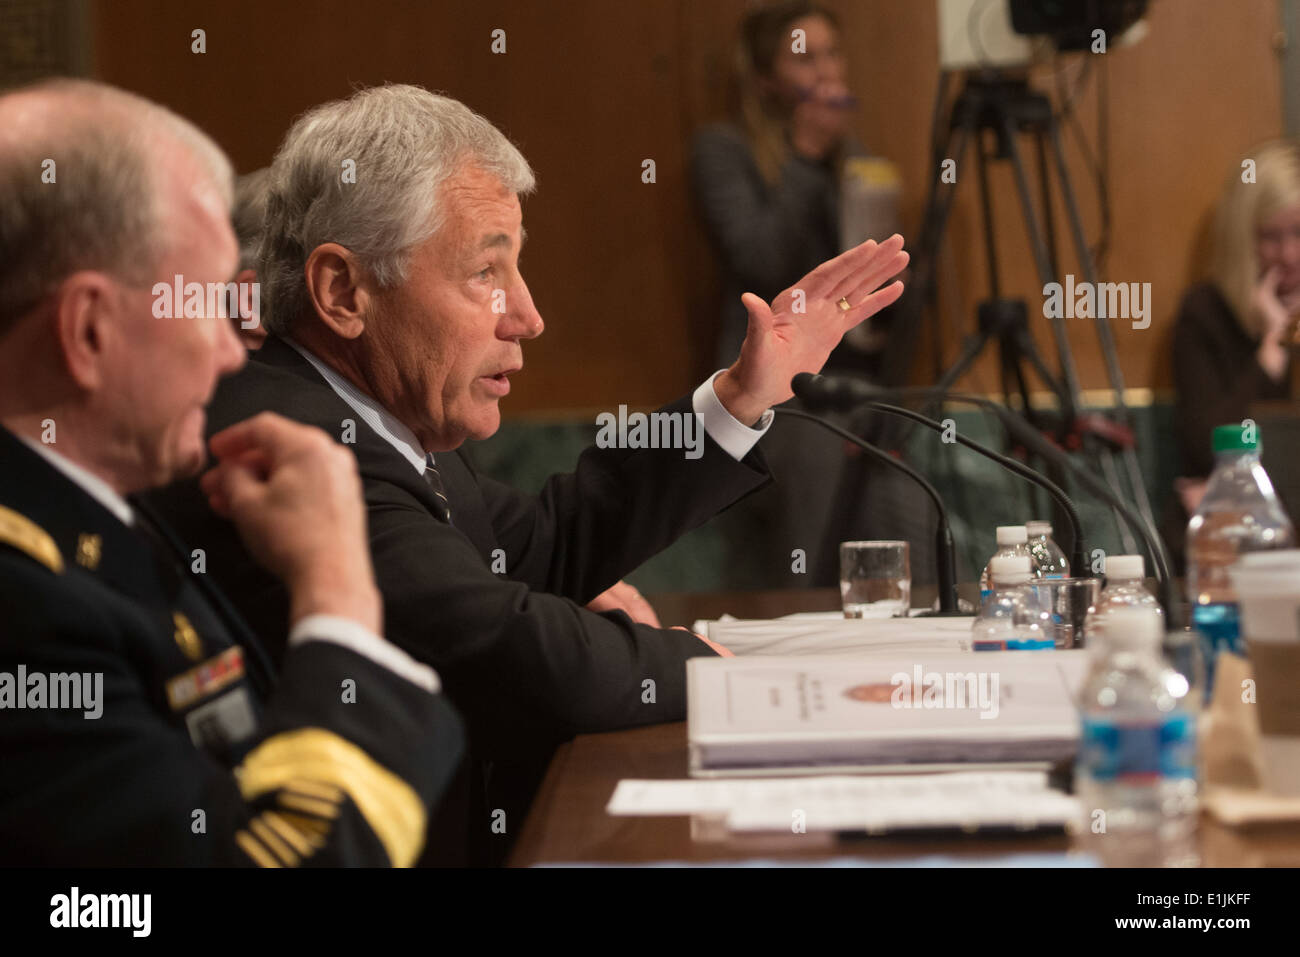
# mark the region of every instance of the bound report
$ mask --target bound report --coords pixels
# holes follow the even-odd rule
[[[970,770],[986,766],[1045,767],[1074,756],[1079,732],[1073,694],[1087,670],[1084,650],[969,653],[690,659],[688,663],[688,729],[691,774],[701,776],[847,771]]]

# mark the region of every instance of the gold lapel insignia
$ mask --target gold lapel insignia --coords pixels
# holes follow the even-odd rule
[[[0,543],[12,546],[48,568],[56,574],[62,573],[64,567],[63,558],[53,538],[38,525],[19,513],[0,505]]]
[[[181,651],[192,661],[198,661],[202,659],[203,652],[201,639],[188,618],[180,612],[173,612],[173,620],[175,628],[174,638]]]
[[[96,569],[101,559],[102,551],[102,540],[100,535],[91,533],[82,533],[78,539],[76,558],[77,563],[90,570]]]

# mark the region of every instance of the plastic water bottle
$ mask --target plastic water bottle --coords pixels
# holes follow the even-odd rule
[[[1115,609],[1122,608],[1140,607],[1152,609],[1160,616],[1163,628],[1164,613],[1157,600],[1145,587],[1145,561],[1142,555],[1120,555],[1105,557],[1105,569],[1106,585],[1098,597],[1097,603],[1090,611],[1085,622],[1085,644],[1090,643],[1104,625],[1104,617]]]
[[[1106,617],[1092,659],[1092,665],[1079,694],[1081,737],[1074,782],[1084,818],[1082,824],[1102,862],[1109,866],[1176,866],[1197,864],[1195,837],[1197,810],[1196,712],[1190,706],[1187,678],[1168,666],[1161,655],[1164,621],[1151,607],[1136,605],[1113,609]]]
[[[1027,547],[1031,557],[1034,578],[1070,578],[1070,565],[1065,554],[1052,538],[1052,526],[1048,521],[1035,520],[1026,523]]]
[[[1031,580],[1030,558],[1026,555],[997,555],[989,562],[992,587],[972,625],[972,647],[974,651],[1051,649],[1055,646],[1050,634],[1044,630],[1039,610],[1033,606],[1025,587]]]
[[[1187,586],[1194,628],[1202,635],[1209,685],[1213,683],[1213,661],[1221,649],[1245,654],[1240,636],[1237,598],[1227,571],[1241,553],[1291,547],[1294,540],[1293,526],[1260,463],[1260,447],[1254,422],[1248,419],[1242,424],[1215,427],[1213,437],[1216,464],[1199,507],[1189,523],[1187,534],[1188,569]]]
[[[993,558],[1017,556],[1029,557],[1026,527],[1022,526],[999,526],[996,530],[996,540],[998,548]],[[982,605],[992,591],[991,576],[992,558],[982,571],[980,579],[980,597]]]

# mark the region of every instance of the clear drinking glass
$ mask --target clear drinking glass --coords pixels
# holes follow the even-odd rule
[[[845,618],[875,618],[906,617],[910,609],[910,545],[904,541],[855,541],[840,543],[840,584],[843,610]]]
[[[1101,591],[1101,580],[1097,578],[1077,578],[1039,579],[1022,586],[1026,595],[1026,605],[1036,614],[1038,622],[1044,633],[1052,636],[1054,648],[1063,649],[1083,647],[1084,627],[1089,610],[1095,606]]]

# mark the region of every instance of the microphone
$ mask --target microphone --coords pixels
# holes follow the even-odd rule
[[[828,379],[824,376],[802,373],[795,376],[791,384],[793,392],[811,405],[833,402],[846,404],[850,407],[860,405],[889,414],[909,419],[942,434],[947,431],[941,423],[913,410],[879,401],[882,392],[862,382],[842,377]],[[1087,568],[1087,551],[1083,540],[1081,524],[1076,507],[1067,494],[1059,486],[1018,460],[998,453],[956,432],[956,441],[1044,489],[1061,507],[1066,514],[1071,525],[1073,548],[1072,566],[1076,568]]]
[[[1171,627],[1178,625],[1178,606],[1174,599],[1169,556],[1162,539],[1153,533],[1128,504],[1104,483],[1043,435],[1019,414],[999,403],[984,397],[926,387],[885,390],[854,379],[801,374],[794,379],[803,385],[809,404],[845,408],[874,403],[883,397],[941,398],[973,405],[993,413],[1012,437],[1038,455],[1067,471],[1089,492],[1116,510],[1130,528],[1142,541],[1151,557],[1160,592],[1160,599]],[[792,381],[792,386],[798,395],[798,387]]]
[[[799,410],[778,407],[774,410],[781,415],[809,420],[863,449],[874,457],[906,474],[924,490],[934,504],[938,517],[935,539],[937,568],[936,575],[940,611],[922,614],[937,617],[955,617],[964,615],[959,609],[955,567],[955,547],[946,509],[936,489],[918,472],[909,465],[850,432],[818,416]]]

